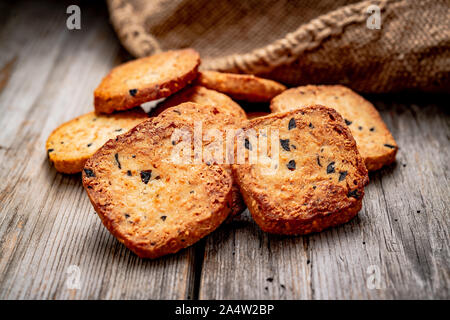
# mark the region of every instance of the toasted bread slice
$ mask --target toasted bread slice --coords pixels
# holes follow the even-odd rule
[[[183,49],[185,50],[168,51],[160,53],[147,57],[138,59],[122,64],[111,70],[96,89],[94,93],[94,104],[96,112],[111,113],[116,110],[126,110],[146,102],[156,100],[170,95],[178,91],[194,80],[197,76],[200,59],[199,54],[192,49]]]
[[[361,208],[364,191],[364,187],[368,182],[368,174],[350,131],[339,114],[333,109],[321,106],[312,106],[299,110],[274,114],[249,121],[244,128],[247,133],[254,130],[257,140],[245,139],[242,147],[245,152],[245,163],[233,165],[233,172],[241,189],[245,202],[257,224],[266,232],[281,234],[306,234],[319,231],[348,221],[356,215]],[[257,143],[261,137],[268,137],[267,157],[277,161],[271,165],[272,170],[268,170],[268,166],[261,161],[250,162],[250,153],[256,150],[261,154],[264,143]]]
[[[167,109],[160,113],[158,117],[164,119],[175,119],[179,121],[183,121],[192,125],[202,123],[202,128],[203,136],[207,137],[207,130],[212,129],[216,129],[221,130],[222,138],[216,141],[212,140],[206,148],[212,152],[203,152],[203,157],[202,161],[212,163],[218,159],[213,159],[215,150],[219,151],[220,163],[232,176],[231,166],[226,157],[226,150],[224,142],[226,142],[226,130],[229,129],[233,130],[241,127],[243,123],[241,118],[227,112],[220,106],[201,105],[188,102]],[[242,212],[246,207],[244,203],[237,184],[233,181],[231,201],[230,205],[231,209],[230,215],[234,216]],[[228,151],[233,151],[233,144]],[[234,144],[234,136],[230,143]],[[208,154],[213,155],[209,158],[206,158]]]
[[[48,138],[46,144],[46,148],[49,159],[54,165],[57,171],[70,174],[81,172],[87,159],[93,155],[105,142],[127,131],[148,118],[147,114],[140,107],[131,110],[108,115],[91,112],[64,123],[53,131]]]
[[[151,110],[151,115],[156,116],[168,108],[176,106],[182,103],[189,102],[198,103],[196,104],[203,105],[214,106],[219,107],[221,113],[226,113],[243,120],[247,120],[245,111],[235,102],[228,96],[214,90],[211,90],[201,86],[190,86],[169,97],[159,105],[155,109]]]
[[[289,89],[273,99],[271,103],[271,108],[272,112],[283,112],[314,104],[319,104],[333,108],[342,115],[350,129],[356,141],[359,151],[364,159],[366,167],[370,171],[376,170],[395,161],[395,157],[398,149],[396,142],[383,121],[378,112],[372,104],[350,89],[340,85],[320,86],[307,85],[307,86]]]
[[[222,73],[214,71],[202,71],[200,74],[196,82],[200,85],[223,93],[228,95],[234,99],[252,102],[268,102],[277,95],[286,90],[285,86],[275,81],[261,78],[252,75],[242,74]]]
[[[106,228],[120,241],[139,256],[147,258],[156,258],[170,253],[174,253],[196,242],[217,228],[229,216],[232,180],[230,174],[219,165],[213,165],[188,163],[194,147],[190,138],[194,135],[192,126],[183,122],[155,117],[143,122],[127,133],[110,140],[87,161],[82,177],[83,184],[94,207]]]

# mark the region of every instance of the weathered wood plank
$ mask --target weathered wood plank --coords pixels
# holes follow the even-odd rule
[[[409,298],[428,299],[435,298],[448,299],[450,274],[449,237],[450,188],[448,182],[448,172],[450,121],[445,100],[430,102],[432,95],[410,99],[403,96],[369,97],[373,99],[381,99],[376,104],[400,146],[397,163],[370,175],[371,181],[366,190],[363,209],[355,219],[346,225],[317,234],[301,237],[285,237],[266,234],[259,230],[248,214],[221,228],[207,239],[199,297],[203,299],[400,299]],[[372,277],[374,271],[379,271],[380,289],[372,289]]]
[[[27,1],[15,7],[0,36],[0,47],[6,48],[6,58],[2,55],[2,63],[7,64],[13,56],[15,60],[3,89],[0,93],[0,124],[3,128],[0,140],[0,299],[74,299],[83,298],[102,299],[121,298],[132,299],[188,298],[193,293],[195,248],[190,248],[178,254],[154,261],[139,259],[111,236],[105,229],[96,215],[81,185],[79,175],[71,176],[59,174],[48,163],[44,147],[47,136],[54,128],[63,122],[92,109],[93,91],[100,80],[117,61],[120,48],[108,23],[104,5],[101,1],[92,7],[82,7],[82,31],[68,31],[65,26],[67,3]],[[68,269],[72,264],[80,269],[80,290],[70,289],[66,285]]]

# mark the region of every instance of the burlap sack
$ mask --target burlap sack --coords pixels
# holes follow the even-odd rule
[[[313,0],[295,1],[279,0],[275,1],[261,0],[107,0],[112,23],[124,47],[133,55],[139,57],[149,55],[161,50],[190,47],[197,49],[202,55],[202,68],[239,73],[252,73],[290,85],[341,83],[361,92],[389,92],[410,89],[418,89],[426,91],[450,91],[450,0],[381,0],[375,1]],[[373,29],[376,24],[376,12],[380,9],[380,29]]]

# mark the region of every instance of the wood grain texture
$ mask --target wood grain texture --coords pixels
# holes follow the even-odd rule
[[[343,226],[305,237],[283,237],[262,233],[247,213],[227,224],[194,246],[176,254],[155,260],[141,260],[112,237],[101,224],[81,186],[79,175],[70,176],[57,173],[48,163],[44,146],[48,134],[61,123],[92,110],[93,90],[111,67],[123,61],[124,55],[110,26],[103,2],[82,2],[82,31],[70,31],[65,28],[66,8],[71,2],[39,1],[21,1],[13,5],[5,2],[0,3],[0,16],[3,24],[0,30],[0,125],[2,129],[0,136],[0,299],[181,299],[185,298],[216,299],[399,299],[409,298],[430,299],[450,299],[449,234],[450,191],[448,179],[450,152],[450,115],[448,109],[448,96],[420,95],[393,95],[368,97],[379,110],[400,146],[397,163],[371,175],[362,210],[357,218]],[[70,265],[79,266],[81,289],[69,289],[66,284]],[[366,272],[371,265],[380,270],[381,289],[368,289],[367,282],[370,275]]]

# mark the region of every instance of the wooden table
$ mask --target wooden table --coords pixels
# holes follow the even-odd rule
[[[450,119],[447,96],[416,94],[370,96],[400,146],[397,163],[370,175],[371,182],[367,188],[362,212],[348,224],[317,234],[301,237],[285,237],[266,234],[257,227],[247,212],[241,217],[222,227],[195,245],[176,254],[155,260],[143,260],[134,255],[107,232],[96,215],[80,183],[80,175],[65,175],[57,173],[48,163],[44,144],[49,133],[60,124],[76,116],[92,110],[93,90],[110,68],[123,60],[124,54],[108,21],[106,9],[102,2],[82,6],[82,31],[66,30],[66,8],[70,3],[51,1],[26,1],[12,6],[3,1],[0,5],[0,129],[0,299],[330,299],[449,299],[449,221]],[[79,269],[80,289],[67,281],[77,275]]]

